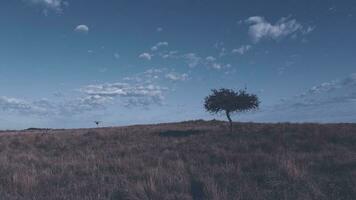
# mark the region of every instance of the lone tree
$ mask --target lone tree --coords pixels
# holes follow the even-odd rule
[[[259,108],[259,101],[257,95],[253,94],[249,94],[244,90],[240,90],[237,92],[231,89],[222,88],[218,90],[216,89],[212,89],[212,94],[206,97],[204,106],[206,110],[211,113],[216,114],[221,112],[225,112],[227,118],[228,118],[230,126],[230,130],[232,133],[232,125],[231,114],[238,112],[244,112]]]

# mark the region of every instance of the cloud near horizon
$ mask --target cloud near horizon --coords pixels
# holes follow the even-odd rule
[[[246,119],[255,119],[261,121],[269,121],[280,122],[284,121],[297,122],[353,122],[356,117],[356,72],[342,79],[338,79],[323,83],[312,87],[299,95],[281,100],[281,102],[273,106],[262,108],[261,111],[248,115]]]

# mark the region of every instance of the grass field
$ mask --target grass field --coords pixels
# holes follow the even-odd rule
[[[356,124],[266,124],[238,123],[234,124],[234,133],[229,133],[226,123],[217,121],[192,121],[179,123],[111,128],[42,131],[36,129],[18,132],[0,132],[0,199],[10,200],[15,199],[48,200],[52,199],[131,200],[174,200],[277,200],[281,199],[290,200],[298,199],[303,200],[351,200],[356,199]]]

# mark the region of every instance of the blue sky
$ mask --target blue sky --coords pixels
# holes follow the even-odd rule
[[[120,0],[2,0],[0,6],[0,129],[18,129],[32,127],[93,127],[95,120],[103,121],[107,126],[178,121],[182,120],[223,118],[223,116],[212,116],[205,112],[202,105],[204,97],[210,93],[210,89],[225,87],[235,89],[247,87],[249,92],[258,94],[262,103],[259,111],[233,117],[237,121],[278,122],[282,121],[301,122],[356,122],[356,45],[356,2],[349,0],[340,1],[332,0],[272,0],[267,2],[260,0],[245,1],[235,0],[153,0],[147,1]]]

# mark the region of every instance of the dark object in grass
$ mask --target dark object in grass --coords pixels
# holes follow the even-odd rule
[[[188,137],[192,135],[199,135],[203,133],[203,131],[197,130],[166,130],[168,131],[159,132],[158,135],[162,137]]]

